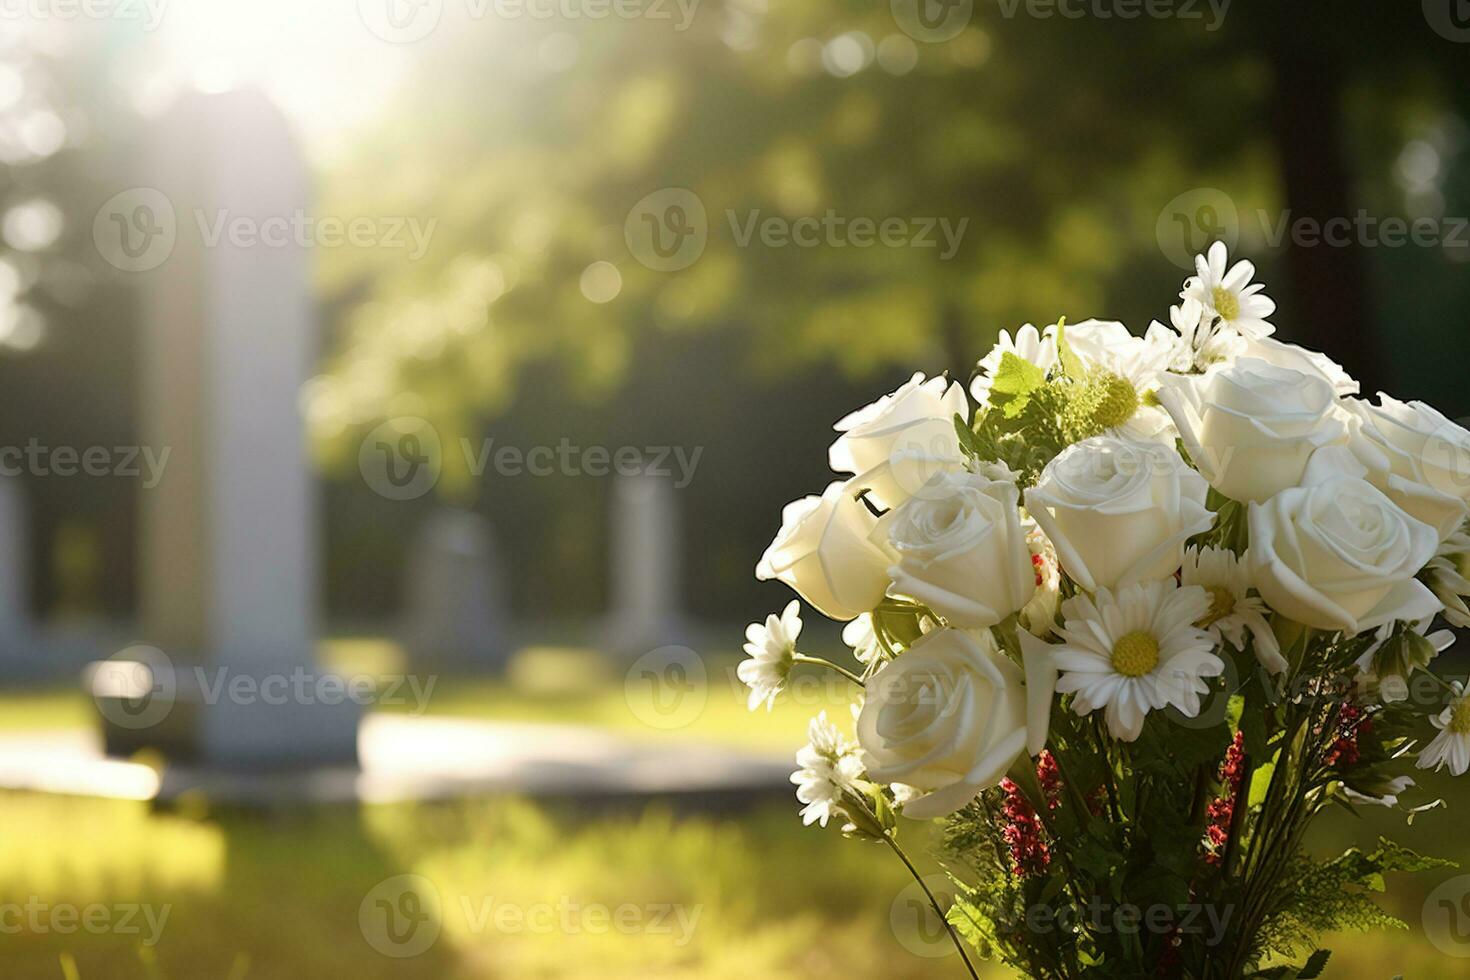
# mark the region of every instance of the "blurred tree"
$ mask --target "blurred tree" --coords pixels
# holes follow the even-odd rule
[[[1374,354],[1368,279],[1359,248],[1303,248],[1270,241],[1276,215],[1322,219],[1356,212],[1362,172],[1350,142],[1365,126],[1402,148],[1416,123],[1449,98],[1465,48],[1435,34],[1418,11],[1357,0],[1333,5],[1330,18],[1304,6],[1233,4],[1221,23],[1201,4],[1198,19],[1131,20],[1027,16],[1027,5],[979,4],[964,31],[941,43],[918,42],[901,30],[888,4],[839,0],[780,6],[736,0],[697,7],[687,32],[663,20],[503,21],[445,30],[378,134],[328,181],[329,212],[438,217],[432,249],[417,263],[383,250],[332,254],[325,283],[344,302],[339,354],[310,395],[312,416],[327,460],[345,465],[364,426],[390,415],[426,415],[450,442],[509,406],[524,364],[557,361],[570,399],[602,395],[624,381],[638,333],[669,336],[694,328],[736,324],[747,339],[729,367],[776,373],[803,364],[831,364],[859,376],[894,363],[965,373],[1000,328],[1024,321],[1118,315],[1141,329],[1188,272],[1160,260],[1202,249],[1216,230],[1238,233],[1242,252],[1264,256],[1285,335],[1325,346],[1372,382],[1387,373]],[[844,230],[813,248],[765,246],[751,221],[825,217],[966,222],[959,247],[853,247]],[[658,271],[639,259],[641,223],[672,236],[681,222],[708,235],[702,255],[679,271]],[[671,187],[693,191],[694,206],[668,212]],[[448,487],[463,486],[468,476],[453,456],[445,460]],[[1371,114],[1350,115],[1350,99],[1371,92]],[[1207,208],[1220,196],[1237,217],[1233,223]],[[1181,225],[1162,210],[1171,199],[1182,202]]]
[[[134,445],[131,285],[98,254],[93,242],[93,219],[104,200],[129,185],[126,162],[139,127],[112,54],[120,49],[117,25],[8,15],[0,32],[0,388],[5,396],[0,421],[0,447],[84,448]],[[132,523],[137,485],[124,478],[68,479],[44,470],[21,473],[27,489],[33,589],[39,608],[73,611],[124,610],[130,606]],[[95,563],[87,573],[107,584],[104,588],[68,592],[80,561]]]

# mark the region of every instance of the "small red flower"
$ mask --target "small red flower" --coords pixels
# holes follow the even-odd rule
[[[1205,858],[1210,864],[1218,866],[1222,861],[1224,848],[1227,843],[1244,774],[1244,732],[1236,732],[1218,773],[1218,777],[1222,785],[1222,795],[1211,801],[1207,809],[1208,822],[1205,839]]]
[[[1324,757],[1326,766],[1352,765],[1358,762],[1360,758],[1358,736],[1371,730],[1371,717],[1359,707],[1349,704],[1340,709],[1337,719],[1337,738]]]
[[[1042,828],[1034,809],[1014,781],[1006,778],[999,784],[1006,797],[1003,812],[1007,822],[1002,831],[1002,837],[1009,847],[1015,875],[1021,876],[1042,871],[1048,866],[1050,859],[1049,850],[1042,838]]]

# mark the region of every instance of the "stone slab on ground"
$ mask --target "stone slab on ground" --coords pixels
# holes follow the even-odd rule
[[[633,740],[603,730],[573,726],[382,715],[366,717],[359,733],[360,768],[336,767],[281,773],[231,771],[205,767],[169,766],[160,772],[144,764],[105,757],[99,735],[85,730],[43,730],[0,734],[0,789],[167,802],[197,794],[219,804],[265,807],[296,804],[380,803],[506,795],[523,797],[591,800],[653,797],[731,799],[793,792],[789,779],[794,764],[783,756],[751,753],[698,744],[663,744]]]

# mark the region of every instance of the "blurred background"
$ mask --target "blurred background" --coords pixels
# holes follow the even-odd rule
[[[825,486],[832,422],[920,371],[965,377],[1002,328],[1100,316],[1143,329],[1166,314],[1197,253],[1219,238],[1260,268],[1282,338],[1328,352],[1373,391],[1429,401],[1454,419],[1470,414],[1464,351],[1470,296],[1470,20],[1456,0],[1317,6],[1190,0],[333,0],[0,0],[0,614],[0,771],[0,900],[0,972],[9,977],[701,977],[954,976],[962,970],[907,903],[902,869],[833,831],[803,830],[780,774],[816,711],[845,712],[847,692],[812,680],[769,715],[748,716],[733,671],[744,624],[784,605],[785,589],[752,576],[784,503]],[[455,769],[484,762],[447,754],[436,770],[452,788],[321,807],[248,783],[169,783],[162,746],[129,743],[129,764],[161,775],[112,792],[42,792],[67,733],[105,733],[107,716],[80,683],[87,665],[148,642],[178,661],[211,663],[209,650],[169,648],[154,592],[174,574],[225,605],[279,574],[275,552],[225,566],[234,545],[304,537],[283,583],[302,582],[314,648],[301,661],[416,694],[370,699],[366,714],[549,726],[632,748],[597,781],[454,784]],[[1420,928],[1431,880],[1391,882],[1389,904],[1409,930],[1341,941],[1329,977],[1445,976],[1458,964]],[[314,502],[298,522],[272,518],[272,478],[250,479],[250,421],[286,406],[296,428],[279,429]],[[706,788],[696,761],[687,787],[644,792],[621,776],[695,743],[750,768],[748,781]],[[632,691],[639,676],[687,680],[698,710],[651,713]],[[367,924],[385,882],[388,908],[436,926],[423,950]],[[485,902],[581,909],[548,930],[487,920]],[[1408,837],[1470,856],[1442,812],[1429,812]],[[127,904],[172,912],[152,943],[116,923]],[[585,910],[632,905],[641,928],[595,928]],[[300,295],[259,332],[229,312]],[[108,928],[60,928],[54,910],[106,908]],[[440,909],[392,890],[404,873],[432,882]],[[1362,823],[1323,827],[1322,847],[1374,838]],[[835,628],[810,624],[813,646],[842,654]],[[202,494],[164,481],[171,465],[198,478]],[[258,481],[253,510],[226,491]],[[270,620],[277,610],[256,600],[241,615]],[[1426,779],[1424,801],[1455,787]]]

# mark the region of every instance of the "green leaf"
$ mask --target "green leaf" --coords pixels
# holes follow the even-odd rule
[[[1015,418],[1025,410],[1033,395],[1046,384],[1046,374],[1042,369],[1011,352],[1005,352],[992,382],[991,394],[993,403],[999,406],[1006,418]]]
[[[1248,806],[1253,808],[1261,805],[1265,800],[1275,766],[1275,758],[1274,760],[1265,762],[1258,767],[1252,775],[1251,783],[1248,796]]]
[[[1065,332],[1065,318],[1058,320],[1056,336],[1060,366],[1064,375],[1074,380],[1082,380],[1086,374],[1085,367],[1067,342]]]
[[[984,447],[974,428],[957,412],[954,416],[954,423],[962,452],[967,456],[973,459],[987,459]]]
[[[1326,949],[1318,949],[1311,954],[1306,963],[1298,974],[1298,980],[1315,980],[1320,977],[1331,956],[1331,951]]]
[[[1412,630],[1406,630],[1384,643],[1374,655],[1373,671],[1379,678],[1396,677],[1407,679],[1414,671],[1427,667],[1437,654],[1435,647],[1427,638]]]

